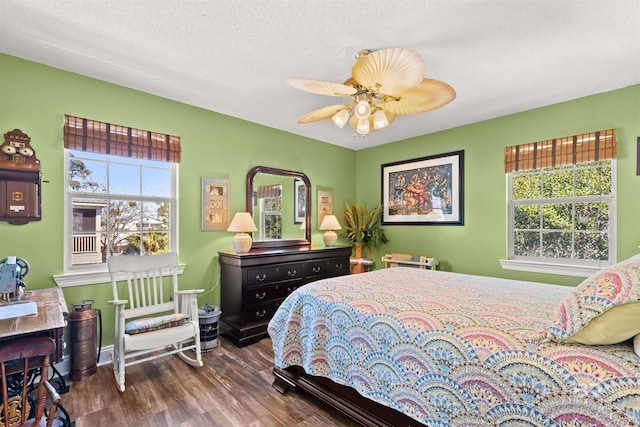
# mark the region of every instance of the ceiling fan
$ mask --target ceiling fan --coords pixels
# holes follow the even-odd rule
[[[347,122],[356,133],[362,135],[385,128],[399,115],[418,114],[440,108],[456,99],[456,91],[449,85],[441,81],[425,78],[426,67],[420,55],[414,49],[400,48],[389,48],[374,51],[363,50],[356,53],[356,62],[352,69],[352,75],[343,84],[325,81],[305,79],[287,79],[287,83],[295,88],[313,93],[332,96],[340,96],[350,98],[349,103],[329,105],[306,114],[299,118],[298,123],[303,124],[325,120],[331,118],[338,127],[343,128]]]

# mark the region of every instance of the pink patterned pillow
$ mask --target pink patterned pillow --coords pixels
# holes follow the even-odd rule
[[[547,340],[552,341],[569,343],[596,344],[612,344],[622,342],[640,333],[640,254],[626,260],[594,274],[577,286],[561,305],[558,312],[547,330]]]

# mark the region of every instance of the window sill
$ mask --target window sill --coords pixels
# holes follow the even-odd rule
[[[566,264],[538,261],[518,260],[499,260],[501,267],[506,270],[512,270],[552,274],[581,277],[588,277],[592,274],[606,267],[605,265],[595,266],[581,266]]]
[[[84,270],[67,272],[61,275],[52,276],[58,286],[63,287],[71,287],[87,285],[110,283],[111,279],[110,273],[105,269],[97,269],[93,270]],[[184,272],[185,265],[178,265],[178,275],[180,275]],[[124,275],[116,275],[116,280],[124,280]],[[167,276],[170,274],[165,274],[163,275]]]

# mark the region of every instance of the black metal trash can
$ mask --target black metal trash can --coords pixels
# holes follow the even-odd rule
[[[200,335],[201,351],[204,352],[210,351],[219,345],[218,330],[219,319],[221,312],[217,307],[206,304],[206,305],[199,309],[199,317]]]

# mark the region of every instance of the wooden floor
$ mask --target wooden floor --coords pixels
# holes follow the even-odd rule
[[[86,380],[71,383],[70,392],[62,395],[62,403],[77,427],[89,427],[160,426],[164,427],[227,426],[357,426],[353,421],[329,408],[313,401],[310,397],[300,392],[279,393],[271,385],[273,381],[273,356],[270,339],[266,338],[256,344],[239,349],[222,337],[220,346],[209,352],[203,353],[204,367],[194,368],[187,365],[174,355],[128,367],[126,373],[126,391],[120,394],[116,385],[111,364],[99,367],[96,374]]]

